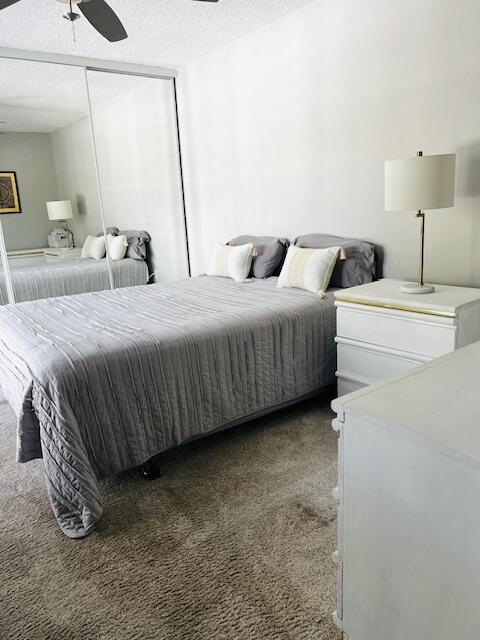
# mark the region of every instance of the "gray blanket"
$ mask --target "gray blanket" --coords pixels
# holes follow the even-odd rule
[[[35,260],[30,264],[17,265],[15,259],[9,262],[15,297],[17,302],[88,292],[101,291],[110,288],[107,264],[105,260],[79,259],[54,262],[46,262],[39,260]],[[145,261],[128,259],[112,262],[112,270],[115,287],[123,287],[146,284],[148,279],[148,268]],[[0,264],[0,305],[8,302],[3,272]]]
[[[0,379],[3,390],[18,417],[18,459],[21,463],[43,456],[48,493],[57,520],[65,535],[76,539],[90,533],[103,512],[99,479],[143,463],[155,454],[256,412],[285,403],[333,382],[335,369],[335,313],[332,293],[325,299],[299,289],[276,288],[276,278],[240,284],[225,278],[206,277],[25,303],[0,308]]]

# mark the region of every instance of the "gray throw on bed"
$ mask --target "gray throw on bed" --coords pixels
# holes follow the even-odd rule
[[[16,302],[89,292],[101,291],[110,288],[107,264],[105,260],[83,259],[79,258],[73,260],[49,262],[32,261],[32,264],[15,265],[15,260],[10,260],[10,269]],[[112,272],[115,287],[125,287],[146,284],[148,280],[148,266],[143,260],[126,259],[112,262]],[[0,304],[7,304],[8,302],[3,272],[0,265]]]
[[[276,288],[276,277],[242,284],[225,278],[201,277],[170,283],[135,287],[24,303],[0,308],[0,380],[3,391],[18,417],[18,461],[25,462],[42,456],[51,505],[63,533],[76,539],[90,533],[103,512],[99,479],[141,464],[160,452],[252,414],[298,398],[334,381],[335,361],[335,313],[332,293],[324,299],[304,290]]]

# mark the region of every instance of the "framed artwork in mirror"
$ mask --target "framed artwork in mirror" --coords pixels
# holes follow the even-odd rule
[[[13,171],[4,172],[0,171],[0,214],[16,214],[21,213],[21,208],[16,177],[16,173]]]

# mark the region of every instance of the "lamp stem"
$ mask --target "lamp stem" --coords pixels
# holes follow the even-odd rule
[[[421,211],[417,211],[417,217],[421,218],[421,228],[420,232],[421,236],[420,264],[419,275],[419,285],[422,286],[424,285],[424,257],[425,235],[425,214]]]
[[[422,211],[418,210],[416,215],[421,218],[421,241],[420,262],[419,285],[422,286],[424,285],[424,274],[423,276],[424,268],[424,243],[425,221],[425,215]],[[423,157],[423,151],[417,151],[417,157]]]

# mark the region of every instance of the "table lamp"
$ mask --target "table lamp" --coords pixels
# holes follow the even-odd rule
[[[54,229],[51,235],[53,235],[59,232],[63,232],[67,237],[67,247],[74,247],[74,242],[73,233],[69,230],[67,220],[73,218],[73,214],[72,205],[70,200],[66,200],[62,201],[52,201],[46,203],[49,221],[60,221],[64,223],[64,227]],[[59,239],[57,243],[63,246],[63,242]],[[50,237],[49,239],[49,247],[50,245]]]
[[[400,290],[405,293],[416,294],[432,293],[435,289],[432,285],[424,283],[424,264],[425,210],[453,207],[454,201],[455,179],[455,154],[448,154],[429,156],[424,156],[420,150],[415,157],[389,161],[385,161],[385,211],[416,211],[416,217],[421,219],[421,228],[420,266],[418,283],[404,283]]]

